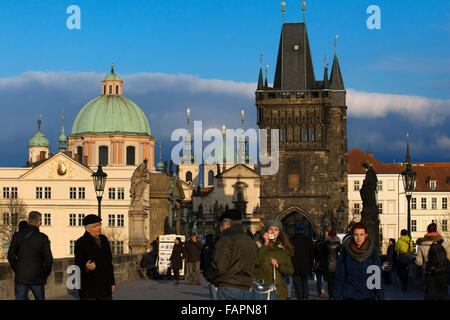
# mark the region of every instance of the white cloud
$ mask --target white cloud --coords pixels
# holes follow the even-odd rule
[[[441,149],[444,149],[449,150],[450,148],[450,139],[447,135],[443,135],[439,137],[438,137],[436,142],[438,147]]]

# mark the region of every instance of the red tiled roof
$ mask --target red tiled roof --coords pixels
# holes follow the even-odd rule
[[[450,191],[450,163],[412,163],[412,170],[416,172],[416,191]],[[356,148],[348,152],[348,174],[365,174],[365,169],[361,166],[365,161],[369,162],[373,167],[377,174],[399,174],[406,169],[406,165],[402,163],[400,164],[384,164],[377,160],[372,154],[368,154]],[[436,181],[436,189],[432,190],[430,186],[430,181],[434,181]]]

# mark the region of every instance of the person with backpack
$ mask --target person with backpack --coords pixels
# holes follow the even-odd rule
[[[353,225],[351,232],[352,236],[347,238],[342,245],[342,253],[338,257],[335,275],[335,287],[333,295],[335,300],[384,300],[385,297],[381,279],[381,263],[380,258],[374,246],[374,244],[368,236],[368,228],[363,224],[359,222]],[[379,267],[378,273],[373,271],[373,266]],[[379,276],[380,278],[372,280],[374,274]],[[373,284],[374,288],[370,288],[368,284]]]
[[[437,227],[435,223],[430,223],[427,228],[427,233],[424,237],[417,240],[418,248],[415,263],[418,266],[422,266],[425,274],[425,300],[445,300],[448,294],[447,281],[447,275],[450,257],[450,246],[440,235],[437,231]]]
[[[402,287],[402,291],[407,291],[408,285],[408,281],[409,267],[412,262],[413,243],[411,239],[408,235],[408,231],[404,228],[401,232],[401,236],[395,245],[395,251],[398,255],[397,260],[398,264],[397,265],[397,273],[401,281]]]

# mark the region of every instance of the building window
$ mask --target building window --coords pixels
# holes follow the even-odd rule
[[[69,217],[69,226],[76,226],[76,214],[70,214]]]
[[[383,204],[382,203],[378,203],[378,213],[381,214],[383,213]]]
[[[108,226],[110,227],[114,227],[115,225],[115,215],[108,215]]]
[[[442,209],[447,209],[448,207],[448,199],[446,198],[442,198]]]
[[[314,128],[310,128],[309,131],[309,135],[310,141],[315,141],[315,130]]]
[[[443,231],[447,232],[448,230],[448,220],[446,219],[444,220],[442,220],[442,231]]]
[[[104,85],[103,88],[103,95],[107,94],[106,93],[106,85]]]
[[[192,172],[188,171],[187,173],[186,171],[186,175],[185,178],[187,183],[192,182]]]
[[[17,199],[18,195],[17,187],[11,187],[11,198],[13,199]]]
[[[383,190],[383,186],[382,181],[378,181],[377,184],[377,191],[382,191]]]
[[[436,181],[430,181],[430,187],[432,190],[436,190]]]
[[[44,213],[44,218],[43,225],[46,226],[51,226],[51,214],[49,213]]]
[[[115,200],[115,188],[111,188],[107,189],[109,190],[109,199],[114,200]]]
[[[360,189],[360,181],[354,181],[354,191],[359,191]]]
[[[74,254],[75,244],[75,240],[70,240],[70,247],[69,254],[72,255]]]
[[[36,199],[42,199],[42,187],[36,187]]]
[[[5,199],[9,199],[10,195],[9,197],[9,187],[3,187],[3,198]]]
[[[51,187],[45,187],[44,190],[44,195],[45,199],[51,199]]]
[[[85,199],[85,187],[79,187],[78,190],[78,198],[81,199]]]
[[[304,92],[296,92],[296,99],[303,99],[304,97]]]
[[[70,199],[76,199],[76,187],[70,187]]]
[[[120,227],[124,227],[124,216],[123,214],[119,214],[117,217],[117,226]]]
[[[208,173],[208,185],[214,185],[214,173],[211,169]]]
[[[126,163],[127,161],[127,165],[135,165],[135,147],[133,146],[128,146],[126,149],[127,158]]]
[[[124,198],[124,187],[119,187],[117,193],[117,199],[119,200],[123,200]]]
[[[3,213],[3,225],[9,225],[10,223],[10,214],[8,212],[4,212],[6,213]]]
[[[109,94],[112,94],[112,85],[109,85]]]
[[[417,198],[412,198],[411,201],[411,210],[416,210],[417,208]]]
[[[108,147],[106,146],[100,146],[99,149],[99,164],[103,166],[106,166],[108,163]]]
[[[437,210],[437,198],[432,198],[432,210]]]
[[[285,142],[286,140],[286,129],[284,128],[283,127],[280,131],[280,140],[281,142]]]
[[[308,132],[307,128],[302,128],[302,141],[306,142],[307,140],[308,142]]]
[[[426,210],[427,208],[427,199],[425,198],[421,198],[421,209]]]
[[[123,254],[123,241],[116,241],[117,245],[116,250],[116,254],[121,255]]]
[[[78,214],[78,224],[79,226],[83,226],[83,219],[85,218],[85,214]]]
[[[82,161],[83,153],[83,147],[79,146],[77,148],[77,153],[79,156],[79,161]]]
[[[417,220],[411,220],[411,230],[412,232],[416,232],[417,230]]]
[[[116,85],[116,94],[119,94],[119,87],[120,86]]]
[[[354,206],[354,215],[359,215],[360,213],[360,205],[359,203],[355,203]]]

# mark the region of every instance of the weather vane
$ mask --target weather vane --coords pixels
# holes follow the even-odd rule
[[[282,7],[281,12],[282,10],[282,22],[284,25],[285,17],[285,6],[286,4],[284,0],[283,2],[281,2]]]
[[[337,38],[339,37],[339,35],[335,35],[334,46],[334,50],[336,55]]]
[[[306,7],[305,9],[306,2],[304,1],[302,1],[302,3],[303,9],[302,7],[303,15],[303,20],[305,24],[305,15]]]

